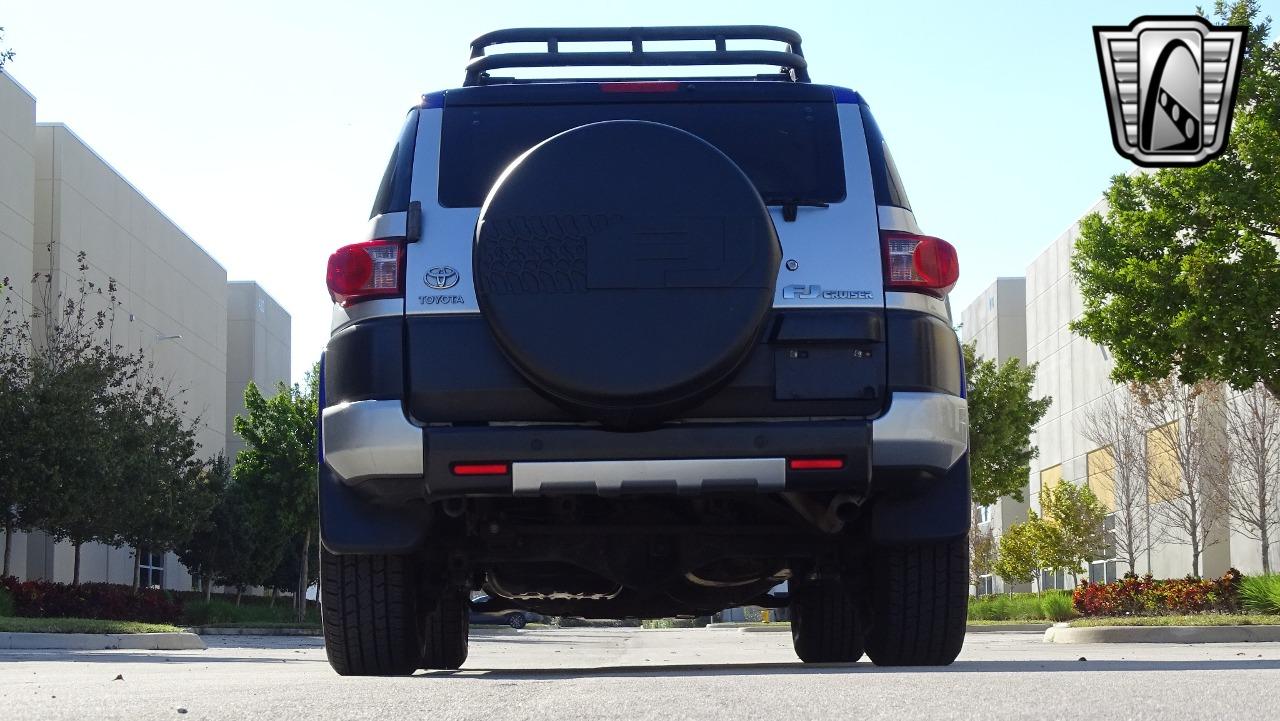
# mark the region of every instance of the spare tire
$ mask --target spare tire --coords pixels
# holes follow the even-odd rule
[[[478,304],[501,350],[531,384],[582,418],[625,429],[654,424],[699,401],[730,376],[755,343],[772,300],[780,259],[780,245],[767,209],[751,182],[732,160],[701,138],[667,125],[638,121],[610,121],[581,126],[547,139],[513,162],[492,188],[478,218],[473,259]]]

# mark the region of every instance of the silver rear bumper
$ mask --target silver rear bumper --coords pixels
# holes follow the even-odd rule
[[[424,475],[425,450],[424,429],[408,421],[399,400],[366,400],[340,404],[324,409],[322,416],[323,451],[325,461],[342,480],[351,485],[374,477],[412,477]],[[872,422],[872,466],[878,468],[917,467],[950,468],[968,448],[968,417],[966,400],[955,396],[931,393],[900,392],[894,394],[888,411]],[[587,466],[595,461],[551,464],[559,475],[568,472],[567,466]],[[546,467],[526,479],[529,486],[542,483]],[[626,462],[630,467],[647,462]]]

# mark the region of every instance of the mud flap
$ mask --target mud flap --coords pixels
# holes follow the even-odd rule
[[[876,501],[872,514],[871,525],[872,540],[878,544],[902,544],[948,540],[967,534],[970,526],[971,489],[970,484],[969,455],[965,453],[950,469],[942,481],[921,494],[905,497],[883,497]]]

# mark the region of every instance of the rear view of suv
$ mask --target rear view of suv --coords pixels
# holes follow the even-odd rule
[[[427,95],[409,114],[377,194],[367,240],[336,250],[328,265],[334,329],[322,363],[320,490],[323,618],[329,661],[340,674],[384,675],[460,666],[467,656],[468,614],[499,609],[591,618],[694,616],[765,601],[770,589],[787,580],[795,650],[805,662],[852,662],[865,654],[880,665],[948,665],[961,649],[966,614],[969,506],[968,431],[961,356],[945,300],[959,273],[954,247],[919,230],[893,161],[865,101],[853,90],[811,83],[798,34],[771,26],[502,30],[475,40],[463,87]],[[715,77],[575,79],[573,67],[712,66]],[[551,67],[555,78],[500,78],[498,70]],[[653,50],[654,40],[704,42],[701,50]],[[748,65],[781,68],[775,73],[741,74]],[[492,52],[510,42],[536,51]],[[469,603],[472,590],[486,593],[486,603]]]

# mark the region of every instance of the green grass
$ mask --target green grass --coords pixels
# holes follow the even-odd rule
[[[292,621],[282,622],[220,622],[200,624],[193,624],[194,627],[222,628],[277,629],[292,629],[296,628],[311,629],[319,629],[320,625],[311,620],[301,622]]]
[[[1067,591],[1047,591],[1042,595],[1032,593],[1006,594],[995,594],[969,599],[968,621],[995,621],[1034,622],[1046,620],[1045,602],[1051,596],[1061,597],[1063,601],[1054,600],[1046,602],[1060,609],[1063,602],[1069,610],[1071,603],[1071,593]]]
[[[1071,627],[1121,626],[1219,626],[1242,625],[1280,625],[1280,615],[1262,614],[1237,615],[1233,614],[1197,614],[1199,615],[1161,616],[1099,617],[1078,619],[1070,622]]]
[[[1257,613],[1270,614],[1280,614],[1280,573],[1263,576],[1252,576],[1244,578],[1240,589],[1242,604],[1246,610]]]
[[[967,621],[967,626],[993,627],[1006,626],[1015,626],[1025,624],[1047,624],[1051,622],[1041,619],[1034,620],[1020,620],[1016,621],[1006,620],[971,620]]]
[[[296,613],[286,600],[282,600],[274,607],[258,603],[236,606],[233,601],[219,598],[214,598],[207,602],[202,600],[189,600],[184,603],[183,620],[187,625],[196,626],[291,627],[315,627],[320,625],[319,610],[312,605],[309,609],[305,620],[300,622],[296,620]]]
[[[106,633],[121,634],[179,632],[180,628],[171,625],[136,622],[75,618],[46,618],[0,617],[0,632],[57,633],[88,633],[101,634]]]

